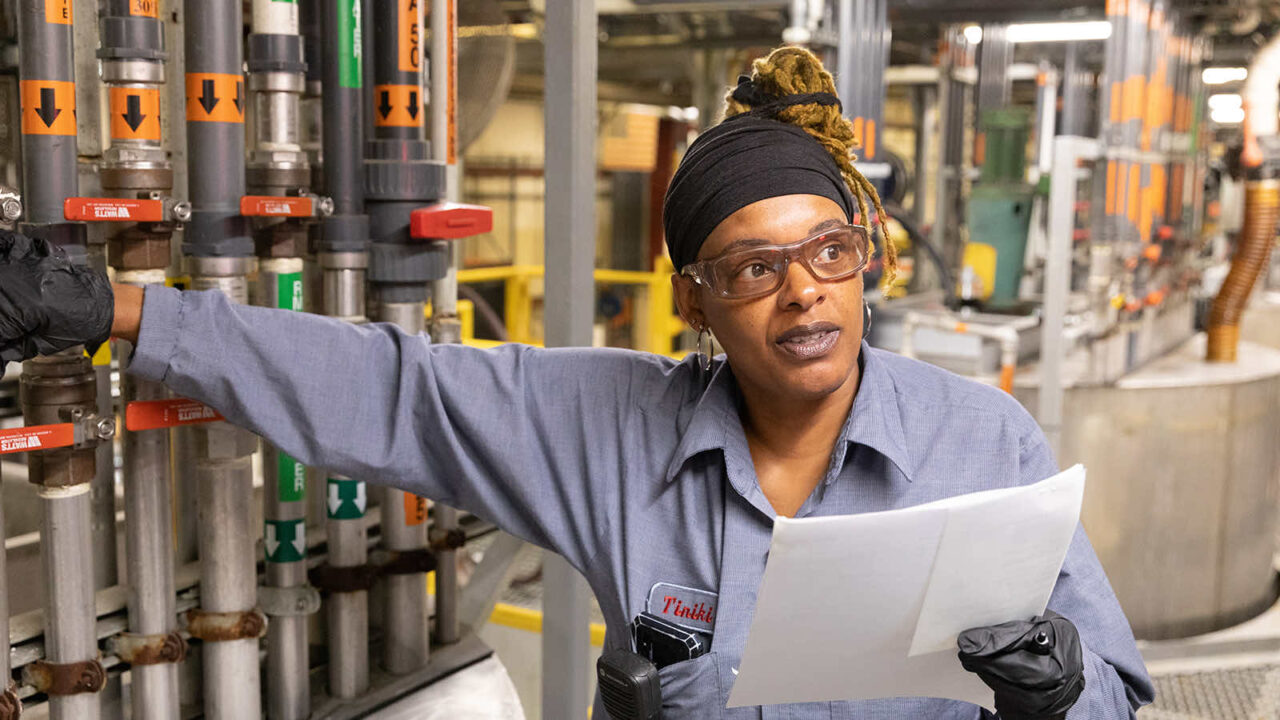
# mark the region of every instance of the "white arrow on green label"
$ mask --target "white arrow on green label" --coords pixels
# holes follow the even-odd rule
[[[341,478],[329,478],[327,485],[327,499],[328,517],[334,519],[358,519],[364,516],[367,504],[366,485],[364,481]]]
[[[306,549],[305,528],[305,519],[295,520],[265,520],[264,538],[266,561],[278,563],[297,562],[304,558]]]

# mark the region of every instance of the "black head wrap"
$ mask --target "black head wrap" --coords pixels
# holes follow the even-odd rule
[[[728,119],[700,135],[690,146],[673,177],[665,197],[663,217],[667,247],[677,271],[695,260],[704,241],[716,226],[742,207],[767,198],[796,194],[816,195],[829,198],[841,206],[851,220],[857,212],[855,199],[833,158],[815,138],[796,126],[772,118],[783,108],[799,104],[839,105],[839,101],[827,92],[780,97],[764,95],[744,77],[734,92],[734,98],[753,107],[752,111]]]

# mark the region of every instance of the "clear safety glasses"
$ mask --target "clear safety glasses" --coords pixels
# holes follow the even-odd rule
[[[705,286],[719,296],[730,299],[741,299],[762,296],[775,292],[783,284],[790,261],[798,260],[814,278],[824,282],[846,278],[864,269],[868,261],[870,242],[867,227],[859,225],[846,225],[824,231],[799,241],[783,245],[768,245],[727,252],[715,257],[689,264],[682,270],[682,274]]]

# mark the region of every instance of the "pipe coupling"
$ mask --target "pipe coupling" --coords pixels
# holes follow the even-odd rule
[[[22,681],[40,692],[53,696],[61,696],[100,692],[105,685],[106,673],[100,661],[96,658],[90,660],[60,664],[38,660],[23,666]]]
[[[182,663],[186,658],[188,646],[180,632],[174,631],[163,634],[144,635],[125,632],[110,639],[107,646],[108,650],[130,665],[148,665]]]
[[[258,639],[265,636],[268,623],[266,615],[256,607],[249,610],[236,612],[213,612],[196,609],[189,610],[186,614],[187,631],[190,636],[205,642],[225,642],[246,639]]]

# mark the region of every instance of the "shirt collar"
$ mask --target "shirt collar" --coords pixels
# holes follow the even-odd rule
[[[847,445],[853,443],[864,445],[884,455],[910,480],[914,469],[907,452],[895,382],[883,359],[864,340],[860,353],[861,378],[857,395],[841,435],[842,442],[836,448],[837,459],[842,465]],[[667,468],[666,481],[673,481],[689,459],[703,452],[717,449],[726,451],[730,432],[743,433],[737,405],[738,390],[728,363],[721,362],[715,367],[710,381],[698,401]]]

